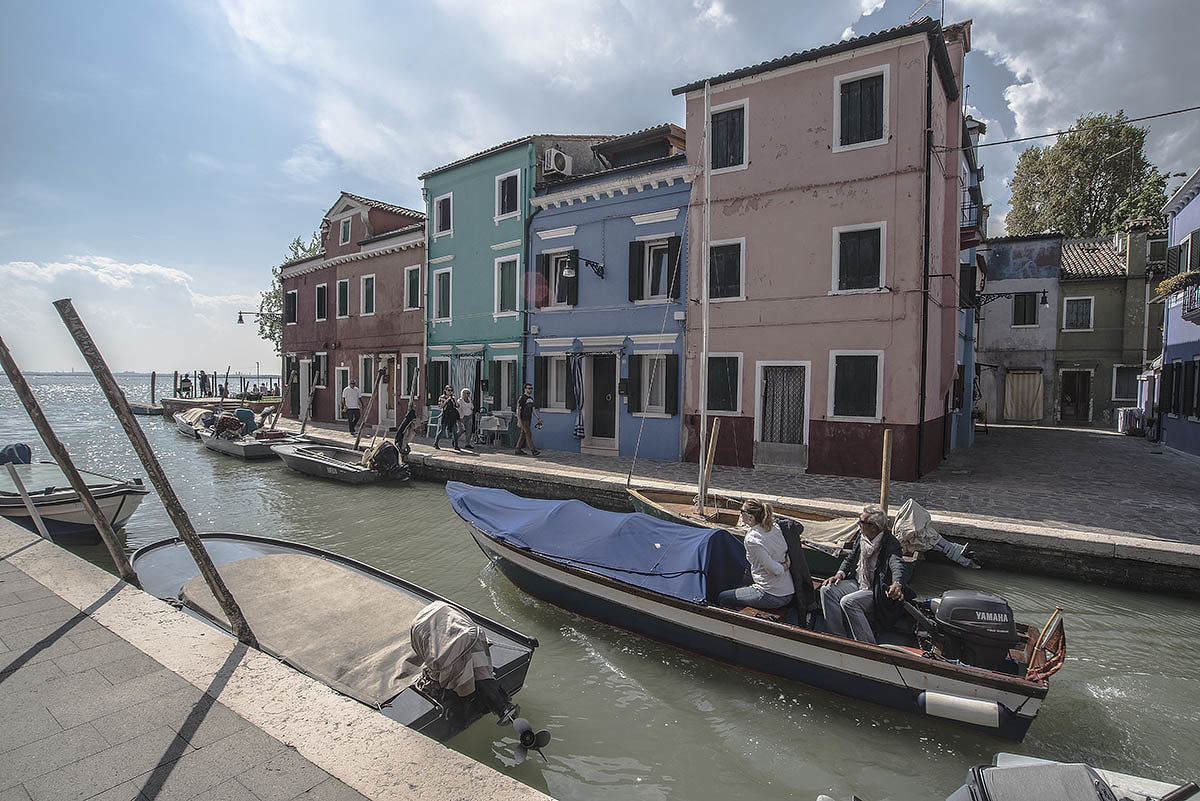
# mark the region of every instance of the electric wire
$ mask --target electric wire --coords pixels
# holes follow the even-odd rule
[[[960,151],[1006,144],[1010,144],[1095,130],[1123,125],[1200,110],[1200,106],[1188,107],[1105,124],[1088,126],[1083,128],[1075,128],[1044,134],[1017,138],[993,142],[986,142],[954,148],[943,147],[935,149],[944,152]]]

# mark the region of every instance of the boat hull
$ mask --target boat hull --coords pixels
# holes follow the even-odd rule
[[[477,545],[514,584],[534,596],[586,616],[718,660],[908,711],[948,719],[1010,740],[1023,740],[1045,694],[1045,686],[1019,681],[997,681],[972,668],[951,668],[922,659],[915,650],[896,656],[887,649],[757,619],[713,607],[684,603],[650,593],[631,593],[594,574],[566,569],[495,539],[466,522]]]
[[[73,490],[67,489],[47,497],[30,496],[51,537],[59,544],[95,545],[101,541],[100,535],[82,502]],[[148,493],[147,489],[134,485],[129,485],[118,489],[93,491],[93,497],[113,530],[122,528]],[[0,515],[32,531],[37,531],[35,523],[20,499],[5,498],[0,503]]]
[[[287,444],[293,444],[304,441],[297,438],[291,438],[268,440],[258,440],[244,437],[237,440],[232,440],[218,436],[206,431],[200,435],[202,442],[207,449],[220,453],[248,460],[276,458],[276,454],[272,449],[274,445]]]
[[[317,454],[327,453],[331,456],[341,456],[347,460],[352,453],[361,457],[361,453],[345,449],[325,446],[285,445],[274,445],[271,450],[289,467],[298,472],[319,478],[332,479],[355,485],[380,481],[384,478],[378,471],[335,458],[326,458]]]

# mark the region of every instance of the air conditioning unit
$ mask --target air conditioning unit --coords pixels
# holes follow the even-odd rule
[[[572,174],[572,158],[566,153],[554,148],[546,148],[544,155],[544,164],[543,166],[544,174],[549,175],[556,174],[568,176]]]

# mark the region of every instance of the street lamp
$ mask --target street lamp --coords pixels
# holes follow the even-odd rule
[[[976,297],[976,307],[981,308],[992,301],[1002,298],[1012,298],[1017,294],[1026,294],[1024,293],[1013,293],[979,293]],[[1049,306],[1047,291],[1043,289],[1040,294],[1039,305],[1044,308]]]

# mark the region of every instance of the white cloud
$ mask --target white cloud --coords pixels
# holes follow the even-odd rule
[[[333,170],[335,165],[327,149],[318,143],[305,143],[296,147],[288,158],[281,166],[282,171],[294,180],[304,183],[314,183],[324,180]]]
[[[734,17],[725,11],[724,4],[718,0],[709,0],[709,3],[704,0],[694,0],[693,6],[700,12],[699,18],[717,27],[722,27],[734,23]]]

